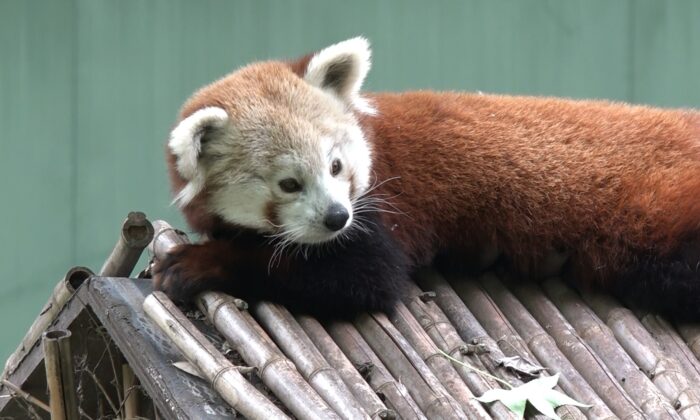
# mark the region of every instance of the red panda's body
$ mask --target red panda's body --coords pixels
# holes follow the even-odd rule
[[[675,306],[681,316],[700,317],[700,113],[688,110],[667,110],[613,103],[544,98],[422,92],[366,95],[371,109],[356,94],[369,64],[362,68],[362,50],[355,55],[345,47],[291,63],[264,63],[247,67],[201,90],[184,106],[181,124],[171,137],[169,163],[173,185],[189,225],[213,238],[210,242],[181,249],[156,269],[158,286],[181,299],[207,288],[227,289],[260,297],[280,289],[274,298],[300,300],[312,311],[315,306],[381,309],[413,269],[429,264],[438,253],[462,256],[495,246],[523,272],[537,272],[551,253],[567,255],[573,275],[582,283],[603,285],[619,293],[632,288],[646,301],[665,307]],[[370,219],[359,232],[316,256],[286,254],[265,241],[292,224],[299,232],[298,213],[310,218],[308,209],[294,207],[317,182],[340,202],[349,195],[350,223],[361,224],[363,215]],[[324,157],[305,160],[314,148],[349,148],[332,161],[332,176],[318,175],[306,186],[303,175],[290,175],[279,192],[265,166],[276,167],[275,154],[293,152],[284,164],[316,168]],[[196,142],[194,158],[177,130],[186,131]],[[251,197],[236,206],[252,209],[242,213],[226,204],[250,193]],[[258,162],[234,178],[228,170],[253,161]],[[327,92],[344,105],[337,109],[325,103]],[[217,164],[237,153],[247,157],[234,163]],[[254,206],[256,194],[267,197]],[[261,138],[262,146],[246,147]],[[307,92],[304,82],[315,86]]]
[[[661,255],[677,251],[690,240],[700,241],[700,114],[692,111],[663,110],[622,104],[542,98],[420,92],[371,95],[379,116],[362,118],[375,153],[374,166],[378,179],[398,178],[377,189],[394,197],[391,202],[401,212],[381,215],[414,261],[427,265],[438,251],[452,248],[465,250],[494,245],[526,268],[538,265],[552,251],[570,252],[578,269],[588,276],[603,280],[632,262],[637,253],[652,251]]]

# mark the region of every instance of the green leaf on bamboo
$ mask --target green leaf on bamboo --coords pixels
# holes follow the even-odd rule
[[[572,405],[580,407],[590,407],[571,398],[560,392],[553,389],[556,385],[560,374],[556,374],[553,376],[544,376],[533,380],[515,388],[507,389],[493,389],[486,392],[480,397],[476,399],[481,402],[488,403],[496,401],[500,401],[512,411],[522,418],[524,415],[525,409],[528,402],[538,411],[550,418],[558,420],[561,418],[555,413],[554,409],[562,405]]]

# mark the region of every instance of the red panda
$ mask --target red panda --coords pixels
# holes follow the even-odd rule
[[[700,318],[700,113],[692,110],[670,110],[608,102],[428,91],[360,94],[360,89],[370,67],[370,48],[365,38],[353,38],[292,62],[274,61],[250,64],[199,90],[183,106],[180,120],[167,141],[168,166],[176,201],[192,228],[210,238],[206,243],[181,246],[154,269],[155,286],[178,300],[186,300],[207,289],[225,290],[250,299],[272,299],[309,312],[341,313],[361,309],[389,309],[414,269],[430,264],[440,254],[458,260],[482,249],[496,249],[522,272],[540,273],[552,255],[561,255],[580,286],[598,285],[683,317]]]

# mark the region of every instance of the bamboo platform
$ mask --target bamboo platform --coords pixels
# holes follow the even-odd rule
[[[49,418],[46,378],[43,374],[41,336],[45,330],[70,329],[75,364],[91,366],[93,356],[82,359],[81,352],[94,353],[96,337],[86,332],[97,323],[111,342],[101,346],[113,351],[123,371],[98,362],[93,370],[96,379],[111,378],[115,385],[102,380],[108,400],[113,400],[118,418],[128,418],[125,406],[130,405],[131,417],[164,418],[434,419],[517,419],[502,403],[482,404],[474,398],[502,384],[450,359],[456,359],[516,386],[537,376],[560,374],[558,389],[591,408],[559,407],[556,414],[565,419],[700,419],[700,325],[673,325],[659,316],[626,307],[610,296],[597,293],[579,294],[556,277],[537,284],[490,272],[476,278],[446,277],[433,270],[419,271],[407,297],[390,317],[382,313],[362,314],[351,322],[323,322],[268,302],[248,303],[222,293],[208,292],[197,297],[196,308],[178,308],[161,293],[153,293],[150,279],[127,278],[145,245],[155,259],[189,238],[163,221],[149,222],[144,218],[132,218],[99,275],[94,275],[86,269],[70,271],[60,283],[37,321],[6,365],[0,388],[0,418],[31,412],[35,418]],[[141,394],[132,404],[126,404],[133,383],[138,383]],[[138,236],[137,246],[128,246],[130,232]],[[93,409],[89,404],[81,408],[86,412]],[[530,418],[545,417],[528,412]]]

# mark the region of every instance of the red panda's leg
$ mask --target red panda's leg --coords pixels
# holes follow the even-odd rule
[[[154,289],[165,292],[172,300],[179,302],[187,302],[193,300],[199,292],[209,290],[220,290],[235,293],[240,291],[248,295],[252,295],[256,286],[255,278],[262,278],[265,274],[259,261],[259,257],[227,240],[215,240],[199,244],[187,244],[178,246],[163,259],[156,264],[153,271]]]

